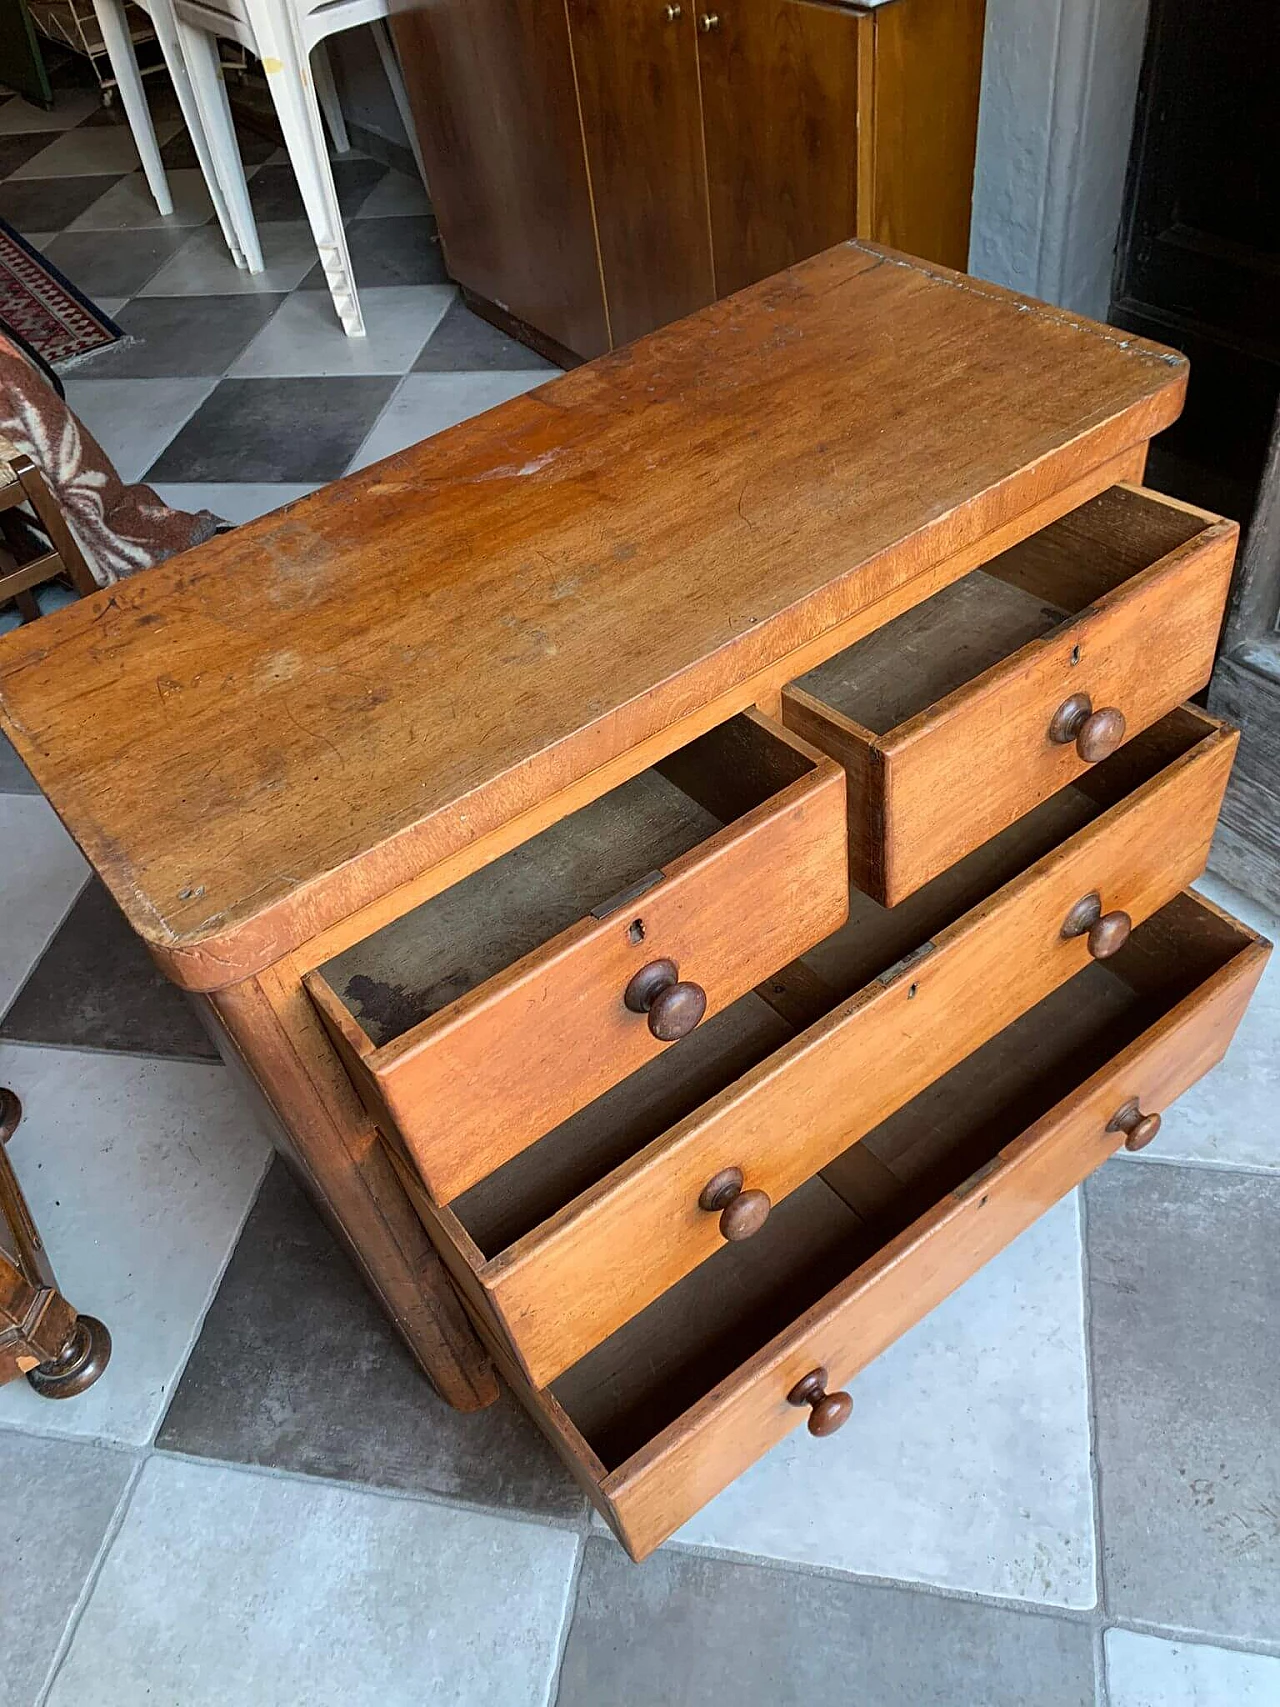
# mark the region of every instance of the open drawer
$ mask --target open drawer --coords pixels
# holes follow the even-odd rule
[[[844,764],[849,776],[850,870],[853,883],[892,906],[1198,690],[1211,673],[1238,533],[1236,525],[1141,488],[1121,484],[1107,491],[944,589],[792,683],[783,693],[783,722]]]
[[[729,1242],[754,1242],[786,1207],[785,1200],[848,1146],[1098,955],[1117,951],[1130,928],[1170,900],[1203,869],[1236,742],[1235,732],[1197,711],[1181,708],[892,911],[854,891],[848,922],[804,956],[445,1206],[431,1205],[402,1151],[398,1158],[406,1186],[464,1294],[510,1347],[532,1386],[543,1387]]]
[[[306,985],[367,1107],[384,1130],[399,1132],[432,1196],[445,1203],[744,993],[840,924],[848,904],[843,773],[838,766],[754,711],[735,717],[496,860],[307,975]]]
[[[1111,961],[1089,966],[842,1155],[787,1202],[753,1241],[729,1245],[558,1379],[546,1394],[521,1386],[526,1401],[635,1559],[641,1558],[806,1417],[812,1434],[832,1433],[851,1411],[839,1388],[1123,1144],[1150,1141],[1159,1112],[1222,1057],[1267,958],[1269,945],[1209,904],[1184,893],[1139,928]],[[856,1389],[849,1435],[856,1451]],[[811,1451],[841,1450],[814,1438]]]

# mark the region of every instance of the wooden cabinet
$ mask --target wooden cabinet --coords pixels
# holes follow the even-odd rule
[[[393,19],[449,269],[480,311],[564,361],[601,354],[852,236],[868,237],[958,269],[966,265],[985,0],[883,0],[873,7],[808,0],[572,0],[531,17],[531,0],[423,0]]]

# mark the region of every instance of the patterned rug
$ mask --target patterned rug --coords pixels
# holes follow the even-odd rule
[[[61,364],[120,339],[121,330],[8,223],[0,218],[0,316],[52,364]]]

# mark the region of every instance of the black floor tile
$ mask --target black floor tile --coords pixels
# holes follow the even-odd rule
[[[194,228],[158,228],[123,231],[93,231],[65,232],[46,245],[44,254],[81,290],[91,297],[129,297],[136,293],[191,236]]]
[[[216,1058],[216,1052],[188,999],[161,975],[96,875],[86,885],[13,1003],[0,1028],[0,1037],[6,1040],[184,1058]]]
[[[356,219],[345,226],[347,241],[358,288],[442,283],[448,280],[433,215]],[[302,289],[324,290],[328,287],[319,261],[303,281]]]
[[[1091,1179],[1086,1190],[1093,1383],[1096,1407],[1104,1581],[1112,1614],[1244,1639],[1277,1638],[1280,1601],[1280,1408],[1277,1404],[1277,1305],[1280,1301],[1280,1179],[1161,1164],[1115,1161]]]
[[[256,218],[261,221],[304,219],[305,211],[292,167],[286,163],[262,166],[248,182],[251,205]],[[390,168],[372,159],[361,158],[350,160],[338,159],[331,163],[340,206],[344,218],[350,219],[364,200]]]
[[[41,152],[63,132],[32,132],[0,136],[0,178],[6,178]]]
[[[412,371],[501,371],[560,370],[536,352],[503,333],[458,301],[452,305],[420,353]]]
[[[584,1512],[585,1500],[544,1439],[509,1394],[481,1413],[459,1413],[437,1398],[349,1262],[279,1160],[272,1166],[232,1258],[159,1434],[156,1445],[175,1451],[567,1518]]]
[[[6,736],[0,733],[0,794],[23,793],[40,793],[34,779]]]
[[[0,215],[23,233],[61,232],[118,182],[118,175],[87,175],[74,177],[9,179],[0,185]],[[54,138],[46,136],[46,145]]]
[[[92,355],[77,366],[76,378],[141,378],[222,376],[283,300],[283,294],[138,297],[115,317],[127,338]]]
[[[162,164],[169,170],[199,168],[199,160],[188,133],[183,128],[161,147]],[[278,144],[247,128],[237,128],[236,141],[242,162],[245,167],[261,165],[276,152]]]
[[[340,477],[399,381],[393,376],[320,378],[223,379],[146,475],[150,482],[324,482]]]
[[[592,1535],[587,1544],[578,1595],[561,1671],[557,1707],[602,1707],[603,1703],[667,1707],[731,1701],[739,1707],[798,1707],[817,1701],[845,1701],[871,1707],[1094,1707],[1095,1690],[1091,1632],[1085,1623],[918,1592],[660,1551],[637,1568],[611,1539]]]

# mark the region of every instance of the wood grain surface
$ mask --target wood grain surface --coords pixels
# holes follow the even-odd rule
[[[975,550],[998,529],[1031,529],[1030,513],[1107,461],[1131,451],[1179,413],[1187,372],[1183,357],[988,286],[853,242],[844,246],[0,641],[0,722],[165,972],[188,987],[214,989],[268,965],[319,932],[644,743],[719,699],[725,716],[754,700],[753,677],[890,594]]]

